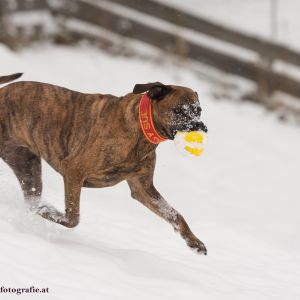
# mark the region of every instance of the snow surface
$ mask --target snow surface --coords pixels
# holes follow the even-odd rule
[[[23,79],[48,82],[84,92],[98,92],[122,95],[132,90],[135,83],[158,81],[188,86],[198,91],[203,110],[203,120],[209,128],[208,143],[204,154],[198,159],[183,158],[175,149],[173,142],[165,142],[158,147],[158,157],[155,178],[156,187],[169,202],[183,214],[194,232],[208,247],[208,256],[199,256],[192,252],[170,226],[130,197],[129,189],[125,182],[107,189],[83,189],[81,199],[81,224],[76,228],[71,230],[26,213],[20,189],[12,171],[1,161],[0,168],[1,183],[0,218],[0,286],[15,288],[38,287],[49,287],[50,294],[38,295],[46,299],[152,299],[220,299],[224,300],[243,299],[286,299],[293,300],[300,299],[300,221],[299,217],[300,139],[299,127],[282,123],[262,108],[248,103],[239,103],[212,99],[211,94],[215,87],[200,79],[184,68],[159,61],[155,63],[132,58],[115,57],[84,46],[74,48],[49,46],[45,45],[14,53],[0,45],[1,76],[17,71],[25,72]],[[52,169],[44,163],[43,168],[44,191],[43,199],[63,210],[63,179]],[[1,294],[0,299],[32,299],[34,295]]]

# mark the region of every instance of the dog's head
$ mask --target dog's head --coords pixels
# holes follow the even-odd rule
[[[151,100],[152,102],[153,117],[158,130],[166,137],[173,140],[178,130],[179,131],[195,131],[202,130],[207,132],[207,128],[201,120],[201,108],[197,92],[185,87],[172,85],[165,85],[159,82],[143,84],[136,84],[133,90],[135,94],[146,92]]]

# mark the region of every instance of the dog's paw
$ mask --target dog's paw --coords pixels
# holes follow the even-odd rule
[[[196,239],[187,239],[187,243],[190,248],[195,252],[198,254],[207,255],[207,250],[204,244],[199,239],[195,238]]]
[[[65,215],[60,212],[54,207],[50,205],[42,205],[44,206],[40,206],[36,209],[36,213],[44,218],[57,223],[67,222]]]

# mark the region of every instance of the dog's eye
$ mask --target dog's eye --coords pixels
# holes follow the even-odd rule
[[[173,110],[175,114],[181,114],[182,112],[182,108],[180,107],[175,107]]]

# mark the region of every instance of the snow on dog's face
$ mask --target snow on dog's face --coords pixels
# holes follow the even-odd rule
[[[186,87],[171,85],[165,85],[156,81],[156,83],[142,84],[135,85],[134,93],[138,93],[147,91],[147,93],[152,102],[152,107],[154,123],[158,130],[164,136],[173,139],[178,131],[183,131],[188,132],[201,130],[207,133],[207,128],[200,119],[202,110],[200,104],[197,93],[191,89]]]
[[[199,102],[197,93],[190,90],[185,92],[182,96],[179,96],[179,101],[176,102],[169,113],[170,117],[170,123],[171,127],[175,133],[178,131],[188,132],[201,130],[207,132],[207,128],[201,120],[201,114],[202,110]]]

